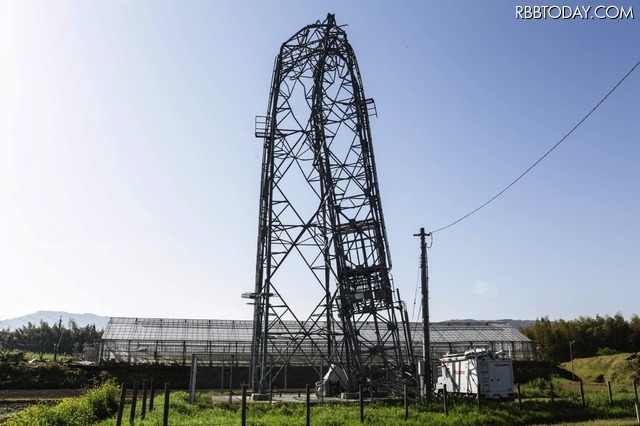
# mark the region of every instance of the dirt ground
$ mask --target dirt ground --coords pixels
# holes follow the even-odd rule
[[[0,403],[2,402],[14,400],[47,399],[59,399],[67,397],[75,397],[81,395],[84,391],[81,389],[39,389],[17,390],[12,389],[10,390],[6,390],[0,389]]]

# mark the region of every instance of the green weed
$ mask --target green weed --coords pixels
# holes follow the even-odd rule
[[[93,424],[99,420],[112,416],[117,411],[119,390],[114,383],[107,383],[100,387],[89,391],[81,397],[73,398],[66,398],[56,405],[50,406],[43,404],[32,406],[8,419],[5,426],[84,426]]]
[[[366,402],[364,409],[364,424],[371,426],[402,425],[414,426],[427,424],[437,426],[468,426],[489,425],[502,426],[550,424],[566,421],[582,421],[607,418],[628,418],[633,415],[633,401],[620,394],[618,403],[610,405],[606,397],[590,399],[586,408],[583,408],[579,399],[558,399],[552,403],[547,399],[525,399],[521,410],[517,401],[505,402],[483,401],[479,410],[475,399],[451,398],[449,406],[449,414],[445,416],[441,400],[428,403],[414,402],[409,405],[409,418],[405,421],[405,410],[402,402]],[[194,404],[189,404],[187,392],[173,392],[170,398],[169,423],[173,425],[241,425],[240,404],[211,403],[211,393],[199,394]],[[249,403],[247,407],[247,424],[254,426],[302,426],[306,424],[306,407],[304,403]],[[342,401],[313,404],[310,408],[311,424],[321,426],[352,426],[361,425],[359,403]],[[136,426],[162,425],[162,409],[147,413],[145,420],[140,420],[139,408],[136,417]],[[102,426],[113,426],[112,419],[98,424]],[[124,411],[129,414],[130,407]]]

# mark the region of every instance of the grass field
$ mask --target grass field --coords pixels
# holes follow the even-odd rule
[[[364,408],[364,425],[458,425],[465,426],[488,425],[498,426],[563,424],[578,424],[602,426],[634,424],[633,400],[621,399],[611,406],[605,398],[590,399],[586,408],[578,401],[559,399],[552,403],[543,397],[524,400],[521,410],[517,401],[507,402],[484,402],[482,408],[478,409],[476,401],[472,399],[451,400],[448,415],[444,413],[442,401],[435,401],[429,404],[418,402],[411,403],[408,408],[408,417],[405,421],[405,408],[401,401],[390,401],[366,402]],[[169,425],[241,425],[241,404],[224,402],[213,404],[214,392],[200,393],[193,404],[189,404],[187,392],[177,391],[170,394]],[[248,403],[246,415],[247,425],[283,425],[301,426],[306,424],[306,404],[286,402],[273,404],[263,403]],[[346,402],[326,402],[322,404],[314,403],[310,408],[311,425],[340,426],[361,425],[358,401]],[[156,398],[154,412],[146,412],[145,419],[141,419],[141,402],[138,401],[135,416],[135,425],[148,426],[162,424],[163,412],[163,398]],[[122,420],[128,422],[131,414],[131,405],[126,406]],[[104,426],[114,424],[115,417],[98,424]],[[591,420],[610,418],[609,423],[596,423]]]
[[[626,354],[574,361],[576,376],[611,381],[611,400],[607,383],[584,383],[585,405],[583,407],[579,383],[555,377],[550,379],[541,378],[521,386],[522,405],[516,400],[499,402],[483,401],[479,409],[476,400],[469,398],[451,398],[448,405],[449,413],[445,414],[443,400],[435,400],[430,403],[414,401],[409,404],[405,420],[405,408],[401,400],[364,401],[364,423],[360,419],[359,401],[326,401],[321,405],[313,395],[309,412],[312,425],[337,426],[364,425],[415,425],[468,426],[485,425],[500,426],[529,425],[620,426],[635,426],[635,394],[633,382],[638,373],[638,359]],[[110,426],[115,424],[116,414],[113,403],[120,391],[112,382],[88,399],[78,398],[65,398],[58,407],[47,408],[39,407],[26,409],[30,416],[43,416],[57,419],[58,423],[48,423],[35,417],[24,417],[21,413],[8,420],[8,425],[55,424],[68,425],[72,424]],[[169,403],[169,424],[194,426],[203,425],[241,425],[242,408],[237,394],[233,404],[216,392],[199,392],[194,403],[190,405],[186,391],[173,391]],[[248,403],[246,414],[246,424],[259,426],[306,425],[307,409],[303,397],[296,402]],[[164,396],[159,393],[155,399],[155,409],[150,411],[145,400],[145,418],[142,419],[142,396],[137,402],[134,414],[135,424],[141,426],[162,425]],[[129,424],[132,401],[130,397],[122,413],[122,424]],[[96,420],[92,423],[77,423],[78,413]]]
[[[577,380],[581,380],[586,383],[605,382],[610,381],[614,383],[620,383],[625,384],[632,383],[634,379],[640,379],[640,357],[630,353],[619,354],[587,358],[577,358],[573,360],[573,364],[569,362],[561,364],[562,368],[569,372],[573,371]]]

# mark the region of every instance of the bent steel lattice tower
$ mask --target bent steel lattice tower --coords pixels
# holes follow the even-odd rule
[[[332,14],[325,21],[306,26],[282,45],[274,67],[267,117],[256,117],[256,136],[264,140],[261,186],[255,291],[242,296],[254,299],[254,321],[251,377],[254,394],[267,394],[271,388],[270,384],[296,356],[319,369],[338,364],[347,373],[343,390],[354,393],[361,384],[392,390],[411,377],[413,359],[402,304],[394,291],[390,273],[391,265],[376,173],[369,118],[375,111],[373,100],[365,97],[355,55],[343,29],[337,25]],[[305,305],[307,311],[292,309]]]

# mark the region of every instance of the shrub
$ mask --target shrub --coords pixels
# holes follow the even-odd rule
[[[82,397],[87,400],[91,410],[96,416],[99,419],[108,417],[116,411],[117,411],[119,403],[119,393],[120,391],[118,387],[115,383],[110,381],[99,387],[91,389]]]
[[[596,354],[596,356],[602,356],[615,355],[619,353],[617,350],[606,347],[604,348],[598,348]]]
[[[528,387],[539,390],[545,390],[549,389],[549,383],[546,379],[542,378],[539,377],[530,381],[528,384]]]
[[[112,382],[105,384],[98,388],[89,390],[85,395],[77,398],[66,398],[54,406],[38,405],[30,407],[7,420],[6,426],[84,426],[94,423],[98,420],[112,416],[118,407],[118,387]]]
[[[4,389],[63,388],[79,388],[88,384],[90,380],[90,375],[87,371],[64,364],[56,363],[38,363],[34,364],[24,363],[13,364],[7,363],[0,363],[0,386]]]
[[[52,414],[53,424],[61,426],[85,426],[94,423],[97,419],[88,402],[86,399],[81,397],[82,398],[67,398],[52,408]]]

